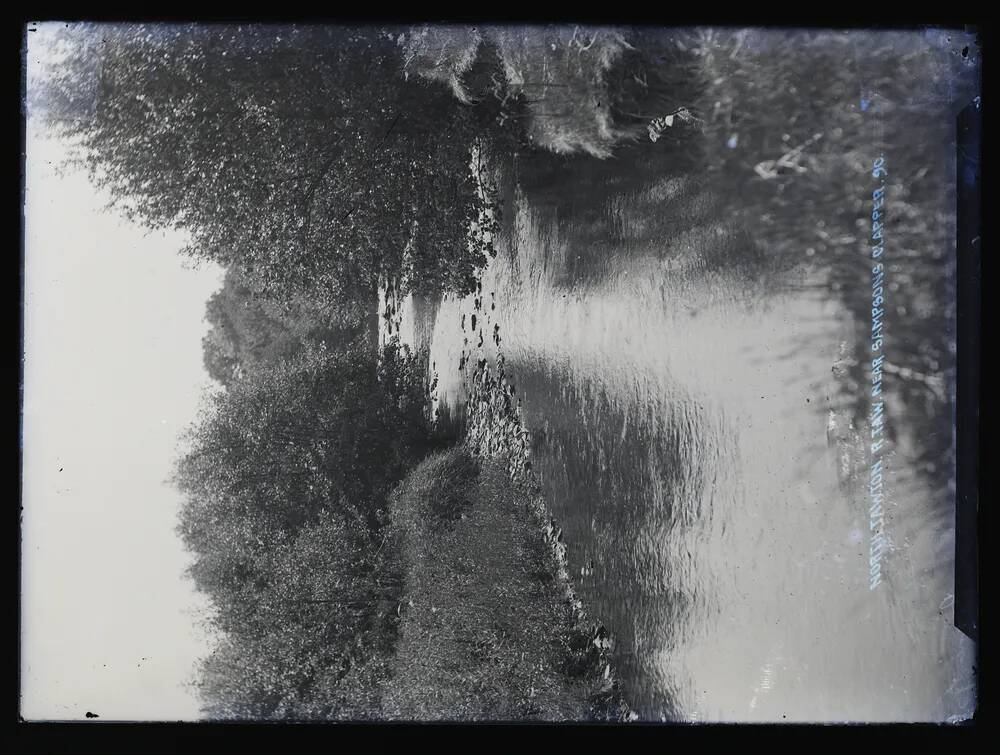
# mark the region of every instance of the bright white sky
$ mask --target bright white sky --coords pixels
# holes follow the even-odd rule
[[[102,209],[105,200],[80,173],[58,178],[54,168],[64,155],[62,145],[28,131],[26,158],[24,448],[21,639],[21,715],[27,719],[80,719],[90,710],[104,720],[176,720],[197,717],[197,703],[190,685],[198,659],[210,642],[201,625],[207,606],[183,574],[188,559],[174,531],[180,495],[167,483],[179,433],[194,419],[203,387],[210,383],[201,363],[201,339],[208,326],[203,319],[206,298],[221,284],[221,270],[207,266],[196,270],[177,253],[182,240],[178,234],[151,234]]]

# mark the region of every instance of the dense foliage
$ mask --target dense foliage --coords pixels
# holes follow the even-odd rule
[[[183,228],[191,235],[186,253],[236,267],[270,291],[324,294],[365,291],[372,295],[382,277],[396,275],[411,259],[409,287],[468,288],[471,267],[484,261],[485,250],[470,244],[469,227],[483,208],[469,164],[480,115],[456,102],[441,86],[405,80],[392,34],[332,27],[178,25],[132,26],[70,27],[32,108],[77,147],[77,155],[97,184],[109,189],[119,209],[151,226]]]
[[[186,498],[179,529],[195,560],[190,571],[198,588],[212,598],[216,611],[215,622],[226,638],[207,662],[203,682],[210,711],[217,715],[302,716],[307,699],[327,706],[322,715],[331,715],[332,694],[314,695],[308,691],[315,685],[335,685],[378,651],[389,635],[382,622],[394,592],[390,548],[385,548],[386,501],[389,490],[428,448],[425,385],[411,355],[391,344],[376,362],[372,350],[333,351],[321,344],[308,347],[294,357],[251,371],[212,396],[197,425],[191,428],[175,479]]]
[[[301,294],[282,298],[272,297],[258,290],[235,268],[230,268],[225,274],[223,286],[209,298],[206,308],[206,319],[210,328],[203,340],[204,364],[209,375],[224,385],[229,385],[241,375],[259,365],[267,365],[295,355],[305,343],[323,343],[332,348],[356,344],[361,348],[364,340],[374,341],[375,315],[373,304],[353,299],[316,299]]]

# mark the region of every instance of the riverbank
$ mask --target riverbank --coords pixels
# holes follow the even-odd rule
[[[390,665],[392,675],[382,702],[386,718],[412,720],[628,720],[630,714],[608,659],[609,642],[602,628],[587,624],[574,598],[557,545],[559,535],[545,528],[537,490],[525,481],[514,481],[499,460],[478,458],[461,446],[430,456],[414,470],[394,493],[390,505],[406,569],[395,656]]]
[[[482,287],[482,269],[476,276],[476,288],[468,297],[404,295],[393,281],[379,288],[380,344],[397,340],[426,358],[435,428],[441,435],[461,439],[458,447],[432,456],[410,473],[391,499],[390,511],[406,574],[392,670],[383,700],[383,716],[395,719],[446,720],[571,720],[630,721],[638,718],[625,700],[619,675],[611,661],[614,639],[603,625],[591,619],[577,595],[568,566],[562,532],[549,511],[530,465],[530,434],[521,421],[519,396],[504,370],[503,333],[494,321],[496,302]],[[472,167],[478,186],[494,186],[503,208],[514,207],[513,175],[478,153]],[[462,332],[462,356],[435,361],[431,352],[440,326],[447,322]],[[438,377],[453,380],[456,366],[463,386],[458,402],[438,399]],[[463,313],[451,311],[463,302],[468,305]]]

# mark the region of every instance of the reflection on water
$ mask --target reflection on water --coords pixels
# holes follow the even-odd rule
[[[502,251],[483,274],[482,292],[462,301],[446,298],[426,322],[442,406],[460,407],[468,392],[461,364],[503,351],[531,437],[532,459],[552,511],[564,528],[572,572],[588,608],[617,635],[617,663],[633,706],[643,717],[700,720],[940,720],[970,710],[971,648],[951,624],[950,510],[908,473],[907,460],[916,452],[904,437],[889,462],[894,514],[888,585],[873,593],[868,590],[868,525],[864,481],[852,475],[865,450],[839,394],[834,367],[853,331],[848,316],[823,285],[821,270],[793,275],[772,269],[745,230],[730,225],[710,186],[656,165],[628,172],[629,180],[598,180],[570,166],[557,182],[567,192],[552,204],[521,164],[518,187],[511,192]]]

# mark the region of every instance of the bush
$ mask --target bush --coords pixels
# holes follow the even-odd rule
[[[479,465],[476,459],[465,453],[452,450],[437,453],[429,457],[414,469],[394,494],[395,509],[414,531],[430,525],[435,531],[448,528],[454,521],[458,520],[470,505],[470,488],[479,473]]]
[[[429,443],[423,377],[410,352],[391,343],[380,359],[361,349],[349,353],[312,345],[291,359],[252,371],[212,397],[189,437],[189,448],[178,463],[177,480],[185,497],[179,529],[194,558],[191,573],[197,587],[211,598],[216,610],[215,625],[227,638],[205,664],[202,689],[208,713],[221,717],[294,718],[306,716],[331,717],[349,715],[361,684],[376,672],[390,648],[399,582],[384,509],[387,495]]]

